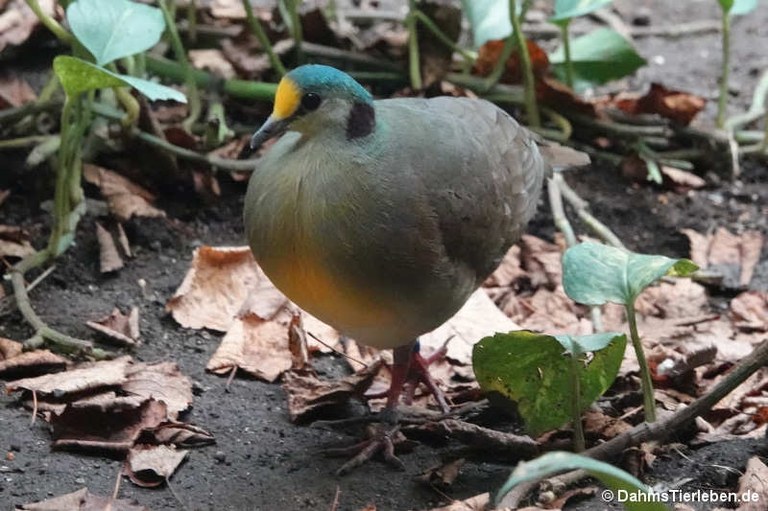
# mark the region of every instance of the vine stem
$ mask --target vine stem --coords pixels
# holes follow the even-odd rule
[[[408,33],[409,70],[411,86],[414,91],[422,90],[423,84],[421,76],[419,50],[416,23],[417,19],[415,15],[416,9],[415,0],[409,0],[409,13],[405,23]]]
[[[282,62],[275,52],[272,45],[267,36],[260,22],[256,18],[249,0],[241,0],[245,10],[248,24],[253,34],[258,40],[266,54],[272,67],[281,77],[286,74],[286,70]]]
[[[635,312],[633,302],[625,305],[626,314],[629,325],[631,339],[638,361],[640,369],[643,397],[645,417],[645,422],[652,423],[656,421],[656,413],[654,391],[649,368],[644,354],[644,350],[638,332]]]
[[[517,11],[517,0],[509,0],[509,4],[511,23],[513,27],[513,35],[517,41],[517,46],[520,56],[524,81],[524,88],[526,111],[528,119],[528,124],[533,128],[539,128],[541,124],[540,116],[536,99],[536,87],[528,48],[525,37],[522,31],[520,17]]]
[[[721,129],[725,127],[728,93],[729,67],[730,49],[730,32],[731,18],[728,11],[723,10],[722,23],[722,62],[721,75],[716,122],[716,126]]]
[[[574,81],[573,76],[574,75],[571,57],[570,39],[569,34],[570,19],[559,21],[558,25],[560,26],[565,62],[565,73],[566,83],[572,90]]]
[[[192,67],[187,56],[179,35],[172,13],[167,0],[158,0],[158,4],[162,10],[170,40],[176,59],[182,67],[184,72],[184,80],[187,90],[189,109],[189,114],[182,124],[186,131],[190,131],[191,127],[199,118],[201,111],[200,97],[196,82],[193,76]]]
[[[581,390],[580,373],[581,371],[580,362],[575,352],[568,355],[570,359],[570,368],[572,388],[571,407],[573,430],[574,430],[573,437],[574,448],[575,452],[581,452],[585,450],[585,438],[581,415],[580,403],[581,397]]]

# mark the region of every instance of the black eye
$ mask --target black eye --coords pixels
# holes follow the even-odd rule
[[[321,100],[320,96],[314,93],[305,93],[302,98],[301,103],[302,107],[307,111],[314,111],[320,106]]]

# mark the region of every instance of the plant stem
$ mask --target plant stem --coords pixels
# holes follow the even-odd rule
[[[520,18],[517,12],[517,0],[509,0],[509,4],[511,23],[513,27],[513,35],[517,41],[517,47],[520,54],[521,65],[523,74],[526,111],[529,125],[534,128],[539,128],[541,124],[536,97],[536,87],[529,53],[525,37],[522,31]]]
[[[246,13],[247,21],[253,34],[258,40],[263,50],[267,55],[272,67],[278,74],[281,77],[286,74],[286,70],[282,62],[275,52],[260,22],[256,18],[249,0],[242,0],[243,5]]]
[[[184,71],[184,80],[187,90],[189,110],[188,117],[184,120],[182,124],[185,130],[189,131],[191,127],[199,118],[201,111],[201,107],[199,94],[196,82],[192,75],[193,69],[188,59],[168,4],[168,0],[158,0],[158,3],[163,13],[170,40],[176,59],[182,67]]]
[[[516,41],[512,33],[510,36],[505,39],[501,54],[499,58],[496,62],[492,71],[485,80],[484,85],[484,91],[488,91],[498,83],[506,68],[506,65],[516,45]]]
[[[47,28],[61,41],[70,45],[74,42],[74,38],[71,33],[65,29],[54,19],[45,13],[40,6],[38,0],[25,0],[27,4],[43,25]]]
[[[415,17],[417,21],[423,24],[444,45],[462,56],[467,63],[472,64],[477,57],[467,50],[463,48],[450,39],[431,19],[419,9],[415,9],[410,14]]]
[[[570,19],[569,19],[558,22],[560,28],[565,60],[565,74],[566,84],[573,90],[573,65],[571,55],[569,31]]]
[[[570,373],[572,388],[571,409],[573,429],[574,430],[573,439],[574,448],[575,452],[580,452],[585,450],[585,439],[583,426],[581,418],[580,402],[581,400],[580,375],[580,362],[575,354],[569,354],[570,362]]]
[[[405,23],[408,34],[409,66],[409,71],[411,83],[411,88],[415,91],[421,90],[423,86],[421,75],[419,49],[416,25],[417,18],[414,14],[417,9],[415,4],[415,0],[409,0],[409,13],[406,19]]]
[[[730,15],[728,11],[723,10],[722,23],[722,57],[721,80],[719,90],[718,107],[716,121],[716,126],[721,129],[725,126],[727,102],[728,98],[729,65],[730,47]]]
[[[190,0],[187,8],[187,12],[188,34],[189,42],[194,45],[197,41],[197,0]]]
[[[303,38],[303,32],[299,12],[299,4],[302,0],[286,0],[287,6],[291,20],[292,35],[294,42],[294,46],[296,53],[296,59],[298,64],[302,64],[304,61],[304,56],[302,48]]]
[[[233,97],[241,99],[271,101],[274,97],[277,85],[272,83],[241,80],[223,80],[223,92]],[[146,60],[147,69],[173,81],[180,82],[185,80],[185,69],[178,63],[164,58],[148,56]],[[192,69],[191,77],[201,87],[211,87],[217,82],[216,78],[204,71]]]
[[[649,368],[644,354],[644,350],[638,332],[634,306],[633,302],[625,305],[626,314],[629,325],[631,340],[639,363],[645,416],[645,422],[652,423],[656,421],[656,415],[654,391]]]

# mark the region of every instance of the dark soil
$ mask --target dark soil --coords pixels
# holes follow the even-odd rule
[[[137,256],[113,277],[100,275],[93,212],[80,223],[76,245],[57,261],[55,271],[31,295],[40,316],[57,328],[77,336],[90,336],[83,322],[109,314],[113,307],[140,307],[143,343],[133,356],[144,361],[174,360],[195,383],[197,396],[187,419],[215,433],[217,445],[195,450],[172,478],[170,487],[147,491],[124,481],[119,495],[132,498],[153,510],[329,510],[338,490],[340,511],[354,511],[374,502],[378,510],[425,509],[499,488],[513,465],[476,457],[466,463],[456,483],[444,494],[413,480],[415,475],[453,455],[457,445],[419,445],[413,452],[402,456],[407,471],[399,473],[381,462],[370,463],[341,479],[332,474],[342,461],[326,458],[316,451],[321,447],[356,440],[353,435],[290,424],[281,387],[239,377],[225,391],[225,379],[206,373],[204,367],[218,344],[219,334],[182,329],[165,314],[164,304],[177,288],[187,270],[193,249],[201,245],[244,245],[241,220],[244,185],[224,181],[223,197],[213,205],[161,196],[160,205],[172,214],[168,220],[136,220],[126,227]],[[712,175],[710,188],[682,195],[624,181],[617,169],[598,167],[567,174],[567,179],[592,206],[593,213],[615,230],[631,249],[680,257],[688,256],[688,243],[678,230],[687,226],[703,232],[720,225],[737,232],[752,227],[768,232],[765,210],[768,199],[765,162],[745,162],[743,175],[735,182]],[[120,461],[50,450],[51,435],[44,421],[29,426],[29,412],[17,405],[13,396],[0,396],[0,453],[14,451],[14,461],[0,460],[0,510],[74,491],[83,486],[101,495],[111,495],[121,465]],[[637,40],[641,53],[650,59],[663,54],[665,65],[652,64],[638,75],[637,83],[655,81],[708,96],[715,90],[719,64],[717,34],[706,34],[677,39],[651,38]],[[672,485],[691,476],[686,488],[734,489],[739,476],[721,466],[741,471],[751,454],[766,455],[763,440],[722,442],[657,459],[647,481]],[[20,225],[31,231],[38,247],[46,243],[49,218],[39,203],[51,197],[51,177],[23,169],[23,155],[4,153],[5,164],[0,176],[0,189],[10,188],[12,194],[0,210],[3,224]],[[768,9],[763,5],[756,13],[736,23],[734,31],[734,106],[747,107],[758,72],[768,68]],[[716,1],[676,2],[648,1],[654,25],[717,18]],[[31,333],[17,312],[0,318],[0,336],[24,340]],[[547,206],[542,206],[530,233],[550,239],[554,232]],[[595,499],[567,509],[619,509]],[[764,288],[768,279],[768,253],[764,252],[758,274]],[[623,12],[631,13],[636,2],[619,2]],[[332,373],[338,365],[322,363]],[[147,283],[144,293],[137,282],[142,279]]]

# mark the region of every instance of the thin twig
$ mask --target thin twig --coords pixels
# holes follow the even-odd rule
[[[564,198],[576,211],[580,219],[599,237],[610,245],[619,248],[626,248],[619,238],[604,224],[595,217],[588,211],[589,203],[580,197],[567,183],[563,178],[558,182],[558,186]]]
[[[284,76],[286,74],[286,70],[282,62],[275,52],[260,22],[254,15],[250,0],[241,0],[246,12],[247,21],[252,33],[255,35],[261,45],[263,51],[265,51],[273,69],[277,72],[280,77]]]
[[[749,123],[754,121],[766,114],[765,103],[768,96],[768,70],[766,70],[761,77],[754,91],[751,104],[747,112],[729,117],[725,123],[725,130],[734,131]]]

